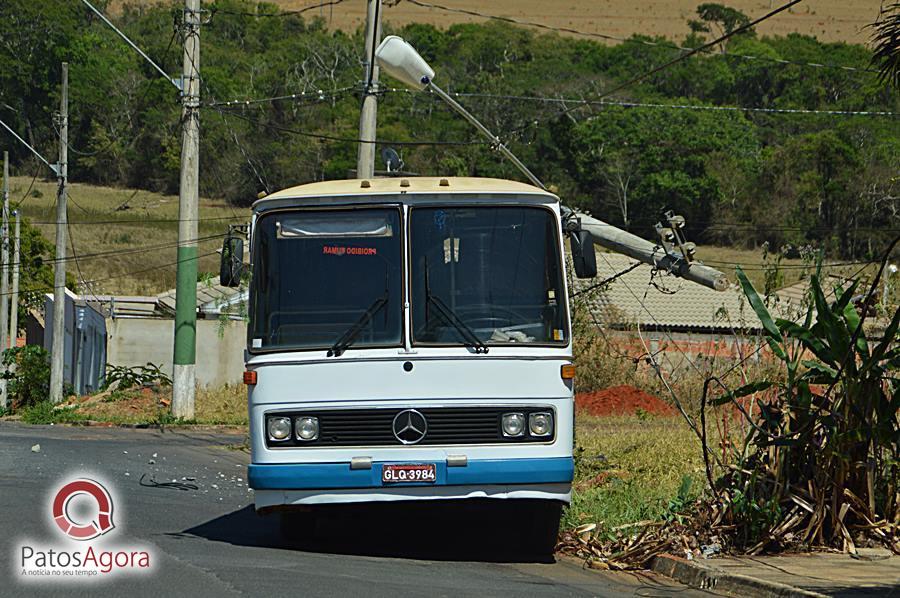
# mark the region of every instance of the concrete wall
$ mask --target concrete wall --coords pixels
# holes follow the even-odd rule
[[[164,319],[139,319],[119,318],[107,320],[107,363],[119,366],[133,366],[144,365],[149,362],[159,365],[171,378],[173,370],[174,320]],[[246,343],[246,323],[232,320],[223,328],[218,320],[197,320],[197,338],[196,371],[198,386],[216,386],[241,383],[244,368],[243,354]]]

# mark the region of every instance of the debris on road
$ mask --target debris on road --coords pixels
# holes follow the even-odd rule
[[[170,482],[157,482],[153,476],[145,473],[140,477],[139,484],[144,487],[155,488],[171,489],[187,491],[192,490],[199,490],[199,486],[190,483],[180,482],[174,479]]]
[[[40,444],[36,444],[31,447],[31,452],[38,453],[41,451],[41,447]]]

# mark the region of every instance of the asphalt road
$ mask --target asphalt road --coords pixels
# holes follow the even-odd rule
[[[191,431],[24,425],[0,421],[0,569],[0,595],[41,595],[218,596],[258,595],[367,596],[628,596],[710,596],[653,576],[583,570],[577,562],[563,558],[553,562],[535,562],[535,558],[517,554],[509,518],[489,505],[442,505],[333,509],[323,513],[315,533],[286,542],[280,534],[278,518],[257,516],[252,506],[252,494],[246,486],[247,453],[229,448],[242,442],[241,436]],[[141,577],[120,577],[87,584],[25,585],[18,579],[19,544],[25,539],[51,542],[59,537],[49,512],[49,501],[64,479],[92,474],[110,483],[115,499],[116,543],[153,546],[153,572]],[[160,482],[180,481],[197,485],[196,491],[140,485],[144,473]]]

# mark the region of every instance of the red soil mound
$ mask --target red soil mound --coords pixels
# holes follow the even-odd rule
[[[676,415],[675,409],[660,399],[631,386],[623,385],[589,393],[577,393],[576,398],[576,408],[584,410],[593,415],[601,416],[614,415],[633,415],[639,410],[652,414],[661,415]]]

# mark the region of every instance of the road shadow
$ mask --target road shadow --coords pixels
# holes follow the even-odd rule
[[[467,500],[463,501],[407,502],[317,506],[314,510],[285,519],[278,513],[259,516],[251,505],[185,530],[175,536],[185,534],[240,546],[277,548],[320,553],[433,560],[550,563],[555,562],[552,554],[533,549],[530,522],[527,518],[528,510],[502,501]]]

